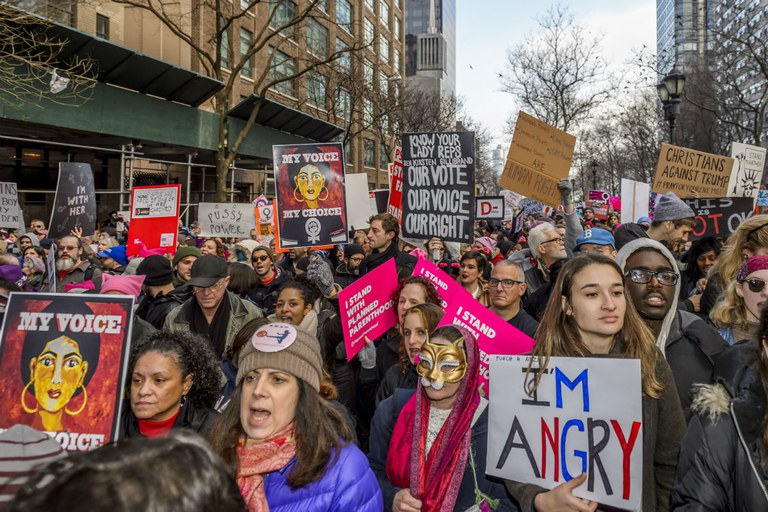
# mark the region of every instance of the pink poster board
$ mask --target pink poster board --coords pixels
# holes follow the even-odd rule
[[[397,324],[397,312],[391,297],[397,288],[398,282],[397,272],[394,257],[342,290],[339,294],[339,307],[348,361],[352,359],[364,346],[366,337],[370,340],[374,340],[385,333],[389,329]]]
[[[434,285],[442,302],[441,306],[445,309],[452,303],[455,297],[468,298],[472,296],[456,281],[431,262],[423,258],[419,258],[416,264],[412,275],[424,277]]]

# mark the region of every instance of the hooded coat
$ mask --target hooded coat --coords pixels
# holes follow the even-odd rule
[[[678,278],[670,306],[664,319],[657,340],[657,345],[664,355],[671,368],[686,419],[690,420],[693,387],[697,383],[708,384],[713,382],[715,359],[728,345],[713,327],[696,315],[678,309],[678,299],[681,283]],[[660,243],[649,238],[638,238],[627,243],[617,254],[616,261],[626,272],[626,263],[630,256],[639,251],[650,249],[662,254],[673,269],[677,270],[675,259],[667,248]]]

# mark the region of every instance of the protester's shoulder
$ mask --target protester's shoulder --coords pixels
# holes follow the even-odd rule
[[[230,302],[233,307],[233,312],[236,314],[244,313],[250,315],[262,316],[261,310],[252,302],[250,300],[244,299],[231,292],[227,292]]]
[[[723,350],[717,357],[714,364],[714,377],[733,395],[737,394],[741,381],[748,372],[750,368],[754,367],[758,361],[755,343],[750,340],[743,340]]]
[[[701,348],[711,356],[715,356],[721,353],[728,345],[726,341],[721,337],[717,329],[707,321],[695,314],[685,311],[679,311],[681,323],[681,329],[682,335],[688,338],[694,338],[700,342]]]

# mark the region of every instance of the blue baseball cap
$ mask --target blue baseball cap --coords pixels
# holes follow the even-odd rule
[[[650,218],[650,217],[645,216],[643,217],[638,218],[636,223],[639,224],[646,222],[651,225],[652,221]]]
[[[127,263],[126,246],[122,245],[118,245],[110,248],[96,254],[100,258],[112,258],[121,265],[126,265]]]
[[[579,251],[582,244],[609,245],[615,250],[615,241],[613,236],[608,230],[597,228],[589,228],[582,232],[577,239],[574,251]]]

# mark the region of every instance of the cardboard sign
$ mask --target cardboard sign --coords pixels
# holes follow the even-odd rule
[[[575,146],[576,138],[521,111],[518,116],[512,142],[500,181],[501,186],[554,207],[560,203],[561,195],[557,186],[558,182],[568,176]]]
[[[761,206],[763,207],[768,206],[768,190],[760,190],[758,191],[757,202],[757,206]]]
[[[412,275],[424,277],[434,285],[441,299],[445,314],[437,326],[460,325],[473,333],[477,339],[480,351],[480,391],[483,396],[488,397],[488,354],[518,354],[529,353],[536,342],[503,320],[480,303],[456,281],[432,263],[420,257]]]
[[[731,147],[731,156],[734,160],[734,164],[729,183],[728,195],[731,197],[749,197],[756,198],[762,181],[763,174],[766,155],[766,149],[761,147],[736,142],[732,142]]]
[[[400,223],[402,219],[403,176],[403,165],[402,148],[396,146],[395,151],[395,156],[389,176],[390,190],[386,212],[392,214]]]
[[[725,239],[733,233],[740,224],[754,215],[753,206],[754,199],[750,197],[732,197],[726,198],[683,199],[692,208],[695,214],[696,225],[691,234],[691,240],[695,240],[709,236]]]
[[[95,232],[97,211],[93,175],[89,164],[81,163],[61,162],[59,166],[59,172],[57,185],[49,227],[48,237],[56,239],[70,235],[73,228],[82,228],[82,235],[91,235]]]
[[[726,197],[729,181],[734,163],[734,158],[711,154],[663,143],[661,149],[653,181],[652,190],[660,194],[671,191],[680,197]]]
[[[180,197],[180,185],[158,185],[156,186],[134,187],[132,191],[131,204],[131,220],[128,233],[127,252],[128,256],[139,254],[142,247],[146,250],[160,248],[171,254],[175,252],[177,244]]]
[[[345,190],[348,218],[348,224],[351,229],[365,229],[368,225],[369,218],[374,214],[371,208],[368,186],[368,178],[367,173],[346,174],[345,185]],[[362,198],[368,198],[367,201]]]
[[[447,241],[472,243],[473,238],[475,193],[475,173],[474,132],[451,132],[447,133],[419,133],[403,134],[403,167],[404,171],[402,233],[405,238],[427,239],[437,236]]]
[[[365,346],[365,338],[373,340],[384,334],[389,329],[397,324],[397,310],[390,296],[397,290],[398,282],[395,260],[391,258],[383,264],[363,276],[339,292],[339,308],[348,362]]]
[[[635,359],[551,357],[533,396],[526,394],[526,382],[534,376],[526,373],[531,357],[511,356],[490,356],[491,383],[487,469],[488,474],[517,482],[530,483],[551,489],[585,472],[588,476],[586,482],[573,491],[574,495],[625,510],[639,510],[642,492],[643,462],[643,429],[640,361]],[[531,371],[539,371],[539,366],[534,362]]]
[[[22,214],[19,204],[17,190],[17,184],[13,182],[0,182],[0,227],[19,229],[21,233],[25,232],[25,226],[23,221]]]
[[[344,189],[345,169],[343,145],[339,143],[325,143],[321,144],[277,145],[272,147],[275,169],[276,209],[280,247],[285,249],[347,243],[347,212]]]
[[[621,199],[624,206],[621,210],[621,223],[635,223],[640,217],[649,217],[649,202],[650,186],[649,184],[621,178]]]
[[[483,196],[476,198],[476,209],[475,214],[477,219],[490,219],[501,220],[505,219],[505,199],[501,196]]]
[[[89,451],[111,442],[118,437],[123,394],[129,355],[133,296],[66,294],[26,294],[12,293],[7,305],[0,340],[0,371],[4,378],[0,380],[0,429],[6,429],[16,424],[24,424],[48,433],[68,451]]]
[[[199,203],[198,210],[198,224],[201,229],[201,235],[205,237],[240,238],[249,238],[251,229],[255,228],[255,214],[253,205],[249,203],[238,204],[234,203]]]

